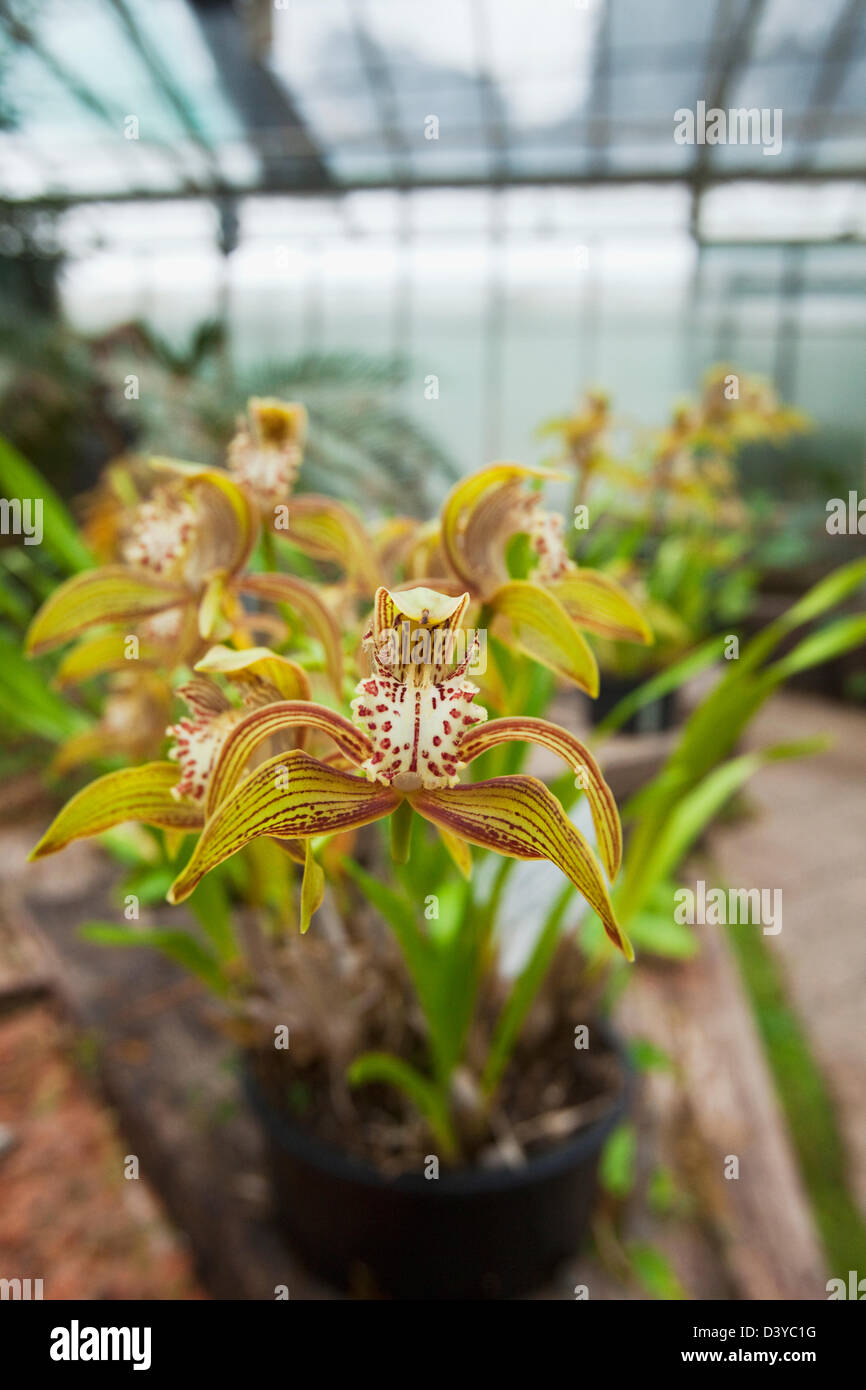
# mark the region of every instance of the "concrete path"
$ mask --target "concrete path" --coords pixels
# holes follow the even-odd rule
[[[749,730],[746,745],[753,748],[824,733],[834,742],[828,753],[766,766],[748,786],[754,814],[732,825],[718,827],[712,837],[713,859],[720,873],[719,886],[782,889],[783,925],[779,935],[765,937],[780,959],[790,994],[833,1096],[850,1158],[851,1191],[866,1213],[866,871],[866,713],[817,698],[784,693],[772,700]]]

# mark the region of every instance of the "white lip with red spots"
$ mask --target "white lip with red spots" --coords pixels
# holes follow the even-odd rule
[[[164,494],[157,494],[138,508],[130,537],[124,548],[124,555],[129,565],[149,570],[164,577],[177,575],[182,568],[196,531],[197,519],[194,507],[186,500]]]
[[[301,450],[297,445],[291,444],[278,448],[257,445],[245,436],[236,441],[230,452],[230,470],[237,481],[248,487],[262,506],[286,501],[293,488],[301,460]]]
[[[564,523],[562,517],[555,513],[536,508],[531,516],[529,532],[532,547],[539,558],[536,570],[536,576],[541,582],[552,581],[562,577],[569,571],[570,563],[564,540]]]
[[[405,791],[456,785],[460,766],[459,742],[468,729],[487,719],[487,711],[473,702],[478,688],[462,677],[451,678],[434,684],[406,684],[384,674],[376,674],[359,684],[351,707],[355,724],[368,735],[374,744],[374,753],[362,765],[369,779],[393,785]]]
[[[173,741],[173,746],[166,756],[179,764],[180,778],[171,793],[176,800],[191,799],[201,803],[205,798],[209,779],[221,746],[235,724],[244,717],[245,710],[234,709],[219,688],[213,683],[204,679],[194,679],[178,689],[191,713],[167,728],[166,733]]]

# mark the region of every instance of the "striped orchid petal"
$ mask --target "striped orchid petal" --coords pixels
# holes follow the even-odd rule
[[[297,663],[264,647],[245,648],[238,650],[222,645],[215,645],[196,663],[195,670],[209,675],[221,674],[237,684],[249,696],[259,685],[265,690],[270,689],[285,700],[310,700],[310,682],[306,671]]]
[[[282,574],[256,574],[244,576],[236,586],[244,593],[259,599],[282,604],[297,612],[323,645],[327,672],[336,692],[341,694],[343,659],[340,630],[332,614],[313,585],[293,576]]]
[[[56,684],[61,688],[77,685],[99,675],[114,671],[129,670],[129,635],[119,628],[83,639],[68,651],[59,665],[54,678]],[[160,653],[150,644],[141,640],[135,658],[140,667],[150,667],[158,663]]]
[[[292,728],[316,728],[330,735],[340,750],[356,766],[372,755],[373,745],[370,739],[344,716],[322,705],[312,702],[299,700],[273,703],[254,710],[237,723],[222,745],[210,778],[205,809],[209,817],[233,790],[241,779],[252,755],[266,740],[283,731]]]
[[[178,779],[178,768],[173,762],[150,762],[139,767],[123,769],[100,778],[85,787],[65,805],[30,855],[30,859],[38,859],[62,849],[73,840],[96,835],[125,822],[136,821],[169,830],[198,830],[204,822],[201,807],[178,800],[172,793]]]
[[[212,552],[209,556],[201,555],[199,562],[206,571],[224,570],[229,574],[236,574],[244,568],[254,548],[259,533],[259,521],[255,510],[243,489],[224,474],[213,470],[204,470],[193,479],[196,498],[205,519],[199,529],[198,546],[203,549],[209,540],[212,544]]]
[[[164,457],[151,457],[150,462],[154,470],[173,476],[177,481],[177,492],[183,491],[192,503],[197,516],[191,568],[194,585],[220,569],[234,575],[244,568],[254,548],[259,532],[258,515],[246,493],[227,473]]]
[[[536,778],[517,775],[446,789],[420,791],[409,796],[410,803],[422,816],[459,838],[500,854],[520,859],[546,859],[556,865],[575,886],[601,920],[609,939],[632,961],[632,946],[618,925],[600,867],[586,839],[571,822],[552,793]]]
[[[60,585],[42,606],[32,622],[27,637],[27,653],[37,654],[63,643],[97,625],[136,620],[188,602],[188,592],[179,586],[156,578],[137,575],[123,566],[109,566],[75,576]]]
[[[581,787],[585,790],[593,819],[601,858],[609,877],[614,878],[620,867],[622,851],[622,831],[615,800],[598,764],[586,746],[570,733],[549,721],[528,717],[516,716],[494,720],[468,731],[459,744],[460,761],[467,763],[501,742],[517,740],[532,742],[548,748],[559,756],[579,775]]]
[[[444,503],[441,515],[441,541],[448,562],[454,572],[474,594],[484,595],[507,577],[503,557],[503,539],[520,529],[532,497],[524,485],[528,478],[551,478],[561,476],[548,470],[527,467],[514,463],[500,463],[481,470],[458,483]]]
[[[514,580],[502,585],[489,601],[494,614],[510,629],[511,640],[531,657],[572,682],[595,699],[599,689],[599,675],[596,660],[589,646],[558,599],[534,582]]]
[[[650,645],[654,640],[652,631],[643,614],[625,590],[609,576],[596,570],[574,567],[561,578],[551,581],[548,585],[549,591],[557,598],[573,621],[580,627],[612,640],[635,641]]]
[[[309,494],[293,497],[289,509],[289,523],[285,536],[312,557],[338,564],[348,574],[362,584],[369,593],[376,589],[378,578],[372,544],[359,519],[348,507],[327,497]]]
[[[169,902],[180,902],[190,894],[205,874],[259,836],[266,835],[293,840],[351,829],[385,817],[395,810],[401,799],[399,793],[356,776],[330,768],[297,749],[264,762],[222,802],[207,822],[190,860],[169,891]]]

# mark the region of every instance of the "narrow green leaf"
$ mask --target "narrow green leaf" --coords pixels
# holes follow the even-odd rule
[[[93,560],[78,531],[65,505],[49,482],[6,440],[0,439],[0,493],[6,497],[41,499],[43,534],[40,546],[68,572],[77,572],[91,565]]]
[[[457,1155],[457,1144],[446,1099],[441,1091],[425,1076],[401,1058],[385,1052],[368,1052],[355,1059],[347,1071],[348,1082],[352,1087],[377,1082],[394,1085],[403,1092],[427,1121],[435,1138],[442,1148],[444,1158],[451,1159]]]
[[[80,935],[85,939],[102,945],[128,947],[150,947],[158,950],[203,981],[212,992],[221,996],[228,994],[228,985],[221,972],[218,961],[205,946],[184,930],[143,927],[127,927],[104,923],[88,923],[80,928]]]

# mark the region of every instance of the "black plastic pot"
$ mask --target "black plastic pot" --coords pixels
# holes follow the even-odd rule
[[[628,1110],[634,1073],[622,1049],[605,1028],[605,1043],[619,1059],[621,1085],[607,1112],[562,1144],[532,1158],[522,1170],[445,1169],[437,1179],[413,1173],[390,1178],[364,1162],[320,1141],[270,1105],[248,1065],[244,1067],[246,1092],[265,1130],[277,1220],[283,1234],[312,1271],[344,1289],[361,1289],[398,1299],[504,1299],[536,1290],[562,1260],[574,1255],[585,1238],[596,1196],[598,1159],[605,1140]]]
[[[618,732],[628,734],[641,734],[661,732],[675,728],[678,722],[677,691],[671,691],[658,699],[650,702],[637,711],[620,728]],[[631,694],[645,683],[646,677],[638,679],[618,678],[602,672],[598,698],[588,701],[592,726],[599,724],[623,698]]]

